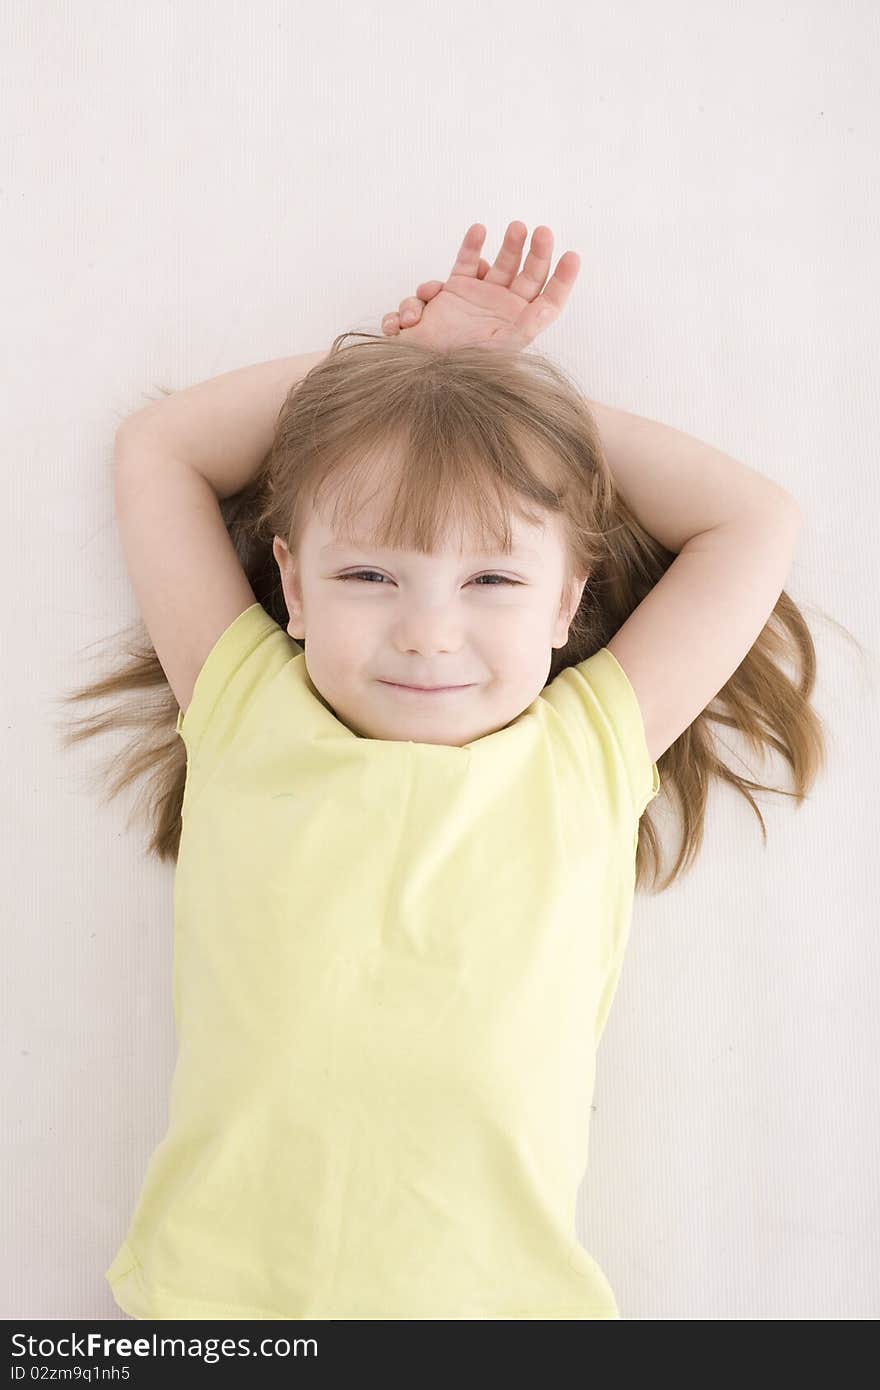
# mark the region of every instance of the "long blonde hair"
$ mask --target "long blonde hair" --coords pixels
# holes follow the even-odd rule
[[[349,521],[359,480],[382,450],[401,461],[398,490],[376,543],[430,552],[453,515],[469,530],[476,521],[502,550],[509,545],[511,508],[538,521],[547,511],[558,513],[567,539],[568,575],[589,575],[565,648],[554,649],[548,680],[602,648],[677,558],[644,530],[617,492],[587,400],[563,369],[539,353],[466,347],[443,351],[367,333],[342,333],[327,356],[291,389],[277,417],[272,446],[251,484],[219,505],[239,559],[260,604],[284,628],[289,621],[272,544],[275,534],[284,537],[295,554],[307,497],[316,501],[331,484],[344,522]],[[816,672],[815,646],[802,612],[785,590],[754,645],[718,695],[658,760],[663,794],[642,816],[637,846],[636,886],[660,892],[692,865],[702,842],[709,786],[716,778],[744,795],[759,820],[766,845],[766,826],[752,792],[771,791],[803,801],[825,762],[825,739],[820,719],[810,703]],[[149,829],[148,854],[177,861],[187,754],[175,728],[178,708],[142,619],[117,634],[116,662],[108,673],[64,694],[62,704],[105,700],[104,712],[63,720],[64,747],[110,730],[135,729],[127,748],[108,759],[99,775],[109,800],[131,784],[143,782],[139,813]],[[744,777],[724,762],[718,751],[718,729],[737,728],[755,753],[776,750],[791,768],[791,790]],[[677,803],[681,835],[676,858],[662,883],[660,841],[652,811],[663,800]]]

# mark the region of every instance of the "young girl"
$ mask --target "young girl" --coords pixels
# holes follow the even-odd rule
[[[553,235],[539,227],[520,271],[526,227],[512,222],[493,267],[480,258],[483,226],[470,228],[448,281],[421,285],[412,329],[391,317],[384,336],[343,334],[324,352],[232,372],[138,411],[117,434],[114,499],[126,558],[149,640],[119,672],[74,694],[75,699],[158,686],[168,699],[150,718],[158,737],[132,750],[114,789],[149,772],[155,813],[150,852],[176,860],[173,998],[178,1042],[167,1129],[151,1158],[133,1217],[106,1274],[118,1306],[140,1319],[602,1319],[622,1316],[607,1277],[574,1236],[575,1198],[585,1171],[596,1053],[624,960],[634,892],[658,846],[646,809],[664,782],[681,799],[685,834],[669,883],[698,849],[710,777],[753,789],[717,759],[708,720],[730,725],[787,756],[802,799],[823,759],[821,726],[809,705],[815,655],[802,615],[783,590],[802,520],[796,501],[767,477],[673,429],[587,401],[556,365],[521,350],[562,311],[579,264],[568,252],[548,281]],[[108,726],[93,718],[71,740]]]

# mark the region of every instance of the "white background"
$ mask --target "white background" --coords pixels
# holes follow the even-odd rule
[[[170,989],[173,867],[145,859],[143,831],[125,826],[130,797],[103,807],[84,785],[106,741],[61,753],[52,726],[59,691],[95,673],[84,653],[137,614],[113,518],[110,466],[114,428],[165,385],[176,389],[250,362],[326,347],[344,329],[372,330],[422,279],[446,277],[468,224],[484,222],[490,262],[511,219],[555,230],[555,256],[577,249],[583,268],[564,315],[536,345],[562,362],[591,397],[670,423],[722,448],[791,490],[807,514],[787,590],[805,611],[819,651],[818,710],[827,722],[830,765],[804,804],[760,793],[770,842],[742,797],[713,786],[704,846],[694,871],[660,897],[637,897],[629,953],[600,1054],[588,1170],[578,1205],[578,1235],[606,1272],[626,1319],[876,1319],[880,1313],[878,1051],[875,796],[877,777],[878,102],[878,15],[873,3],[767,3],[455,3],[140,3],[44,0],[1,13],[0,202],[4,604],[3,763],[3,1319],[122,1317],[102,1276],[128,1224],[150,1152],[163,1134],[175,1043]],[[760,764],[729,738],[737,770],[789,787],[784,763]],[[861,655],[812,605],[847,625],[867,650]]]

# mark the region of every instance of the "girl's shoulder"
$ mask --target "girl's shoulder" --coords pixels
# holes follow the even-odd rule
[[[209,652],[196,678],[190,704],[178,714],[176,728],[187,749],[190,782],[203,776],[229,743],[255,700],[263,689],[303,650],[257,601],[238,615],[221,634]]]
[[[561,727],[572,744],[595,765],[597,760],[626,783],[637,823],[648,804],[660,791],[660,778],[657,766],[650,758],[642,715],[636,694],[625,672],[608,647],[603,647],[588,658],[561,671],[541,694],[555,710]]]

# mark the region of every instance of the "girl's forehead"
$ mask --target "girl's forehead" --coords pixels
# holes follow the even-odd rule
[[[509,515],[510,549],[502,547],[499,534],[489,534],[477,523],[469,525],[460,515],[449,518],[445,527],[439,526],[429,553],[475,557],[501,553],[539,559],[562,540],[559,525],[550,513],[531,521],[512,510]],[[303,535],[312,549],[322,553],[343,548],[376,551],[391,554],[412,554],[415,548],[407,544],[389,545],[385,540],[388,518],[387,505],[375,498],[361,506],[343,508],[338,511],[326,506],[317,508],[310,502],[303,518]]]

